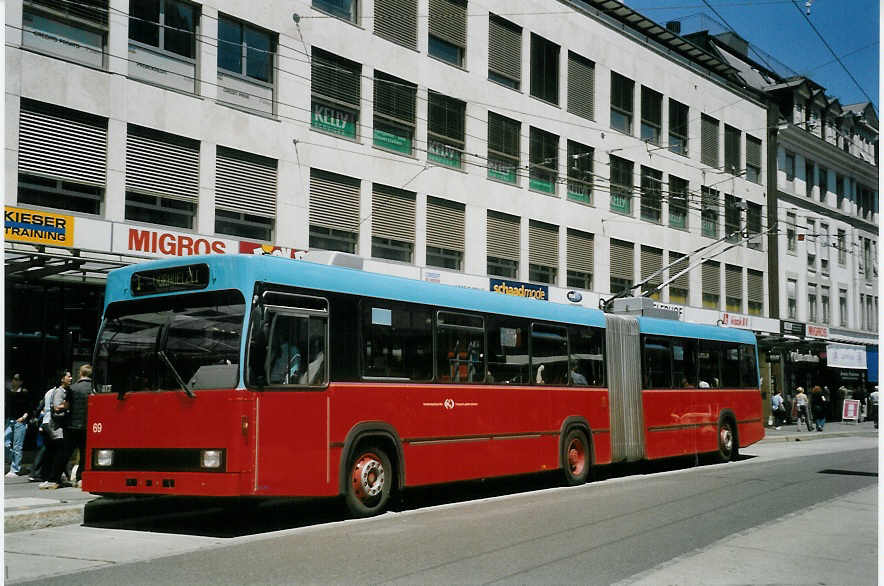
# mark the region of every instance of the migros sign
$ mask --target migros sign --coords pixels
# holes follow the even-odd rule
[[[214,254],[231,254],[239,252],[238,243],[234,241],[195,234],[190,234],[136,227],[118,224],[114,226],[113,245],[114,252],[130,253],[154,256],[179,256],[177,257]]]

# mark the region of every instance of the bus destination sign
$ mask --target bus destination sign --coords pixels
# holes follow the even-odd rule
[[[205,264],[194,264],[137,272],[131,276],[131,292],[133,296],[139,296],[153,294],[202,289],[209,285],[209,267]]]

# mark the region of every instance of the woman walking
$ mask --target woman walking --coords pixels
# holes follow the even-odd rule
[[[821,387],[818,385],[813,387],[811,395],[811,409],[816,427],[816,431],[822,432],[826,421],[827,399]]]

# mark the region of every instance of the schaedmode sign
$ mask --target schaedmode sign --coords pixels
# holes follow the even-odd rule
[[[70,247],[74,242],[74,220],[73,216],[36,211],[5,206],[5,240],[10,241]]]
[[[548,287],[543,285],[539,285],[520,282],[516,282],[499,279],[490,279],[490,291],[508,295],[548,301]]]

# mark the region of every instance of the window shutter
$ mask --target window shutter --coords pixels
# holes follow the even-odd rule
[[[427,245],[457,251],[464,252],[465,229],[465,205],[429,196],[427,200]]]
[[[428,95],[428,132],[459,142],[463,142],[465,137],[465,103],[459,100],[430,91]]]
[[[756,167],[761,167],[761,141],[754,137],[747,135],[746,140],[746,154],[747,164]]]
[[[521,82],[522,38],[522,29],[516,25],[492,14],[489,18],[489,70],[500,75]]]
[[[490,150],[500,153],[517,157],[519,156],[520,142],[520,124],[519,122],[491,112],[488,112],[488,145]]]
[[[728,297],[742,299],[742,267],[731,265],[725,265],[725,282],[726,296]]]
[[[702,278],[702,290],[704,294],[720,295],[720,263],[711,261],[707,261],[702,264],[701,276]]]
[[[567,269],[570,270],[583,272],[592,274],[594,271],[594,236],[591,234],[568,228],[567,233]]]
[[[277,165],[276,160],[237,151],[217,146],[216,165],[215,204],[217,208],[238,212],[268,217],[276,217]]]
[[[106,185],[107,149],[107,120],[23,99],[21,105],[19,128],[19,172],[101,186]]]
[[[129,124],[128,129],[126,153],[126,189],[150,194],[159,195],[191,202],[197,202],[199,190],[199,143],[196,141],[135,126]]]
[[[415,111],[416,95],[417,89],[415,85],[391,76],[386,75],[380,72],[375,72],[374,87],[374,112],[410,124],[414,124],[416,118]]]
[[[668,270],[669,272],[669,278],[671,278],[689,267],[689,259],[684,255],[672,252],[670,252],[668,258],[671,265]],[[690,278],[690,272],[686,272],[671,281],[669,286],[686,290],[689,290]]]
[[[556,268],[558,267],[558,226],[548,224],[532,220],[529,224],[529,262],[533,264]]]
[[[594,63],[574,53],[568,52],[568,111],[589,120],[594,120]]]
[[[747,295],[749,303],[763,303],[763,272],[749,269],[747,273]]]
[[[611,277],[626,279],[632,282],[634,279],[634,274],[633,243],[612,239],[610,247],[610,273]]]
[[[311,169],[310,180],[310,225],[358,233],[359,225],[359,215],[360,183],[359,179],[344,176],[315,169]]]
[[[359,110],[360,105],[361,85],[361,65],[315,48],[312,53],[311,64],[311,87],[312,93],[350,106]]]
[[[27,4],[44,7],[51,10],[55,13],[80,19],[98,25],[103,29],[107,29],[108,23],[108,6],[109,2],[106,0],[93,0],[89,2],[72,2],[68,0],[27,0]]]
[[[719,143],[718,130],[719,122],[713,118],[704,115],[701,116],[701,162],[712,167],[718,167],[718,159]]]
[[[417,50],[417,0],[376,0],[374,11],[374,33],[378,36],[411,49]]]
[[[644,280],[654,273],[662,269],[662,250],[660,249],[644,246],[642,246],[640,251],[641,265],[641,279]],[[646,286],[655,286],[663,283],[662,272],[649,281]]]
[[[429,0],[429,16],[428,29],[430,34],[462,48],[466,48],[466,17],[467,5],[466,0]]]
[[[519,262],[520,236],[520,219],[516,217],[489,210],[487,216],[487,253],[490,256]]]
[[[378,237],[413,243],[415,239],[415,193],[379,184],[373,184],[372,195],[372,235]]]

